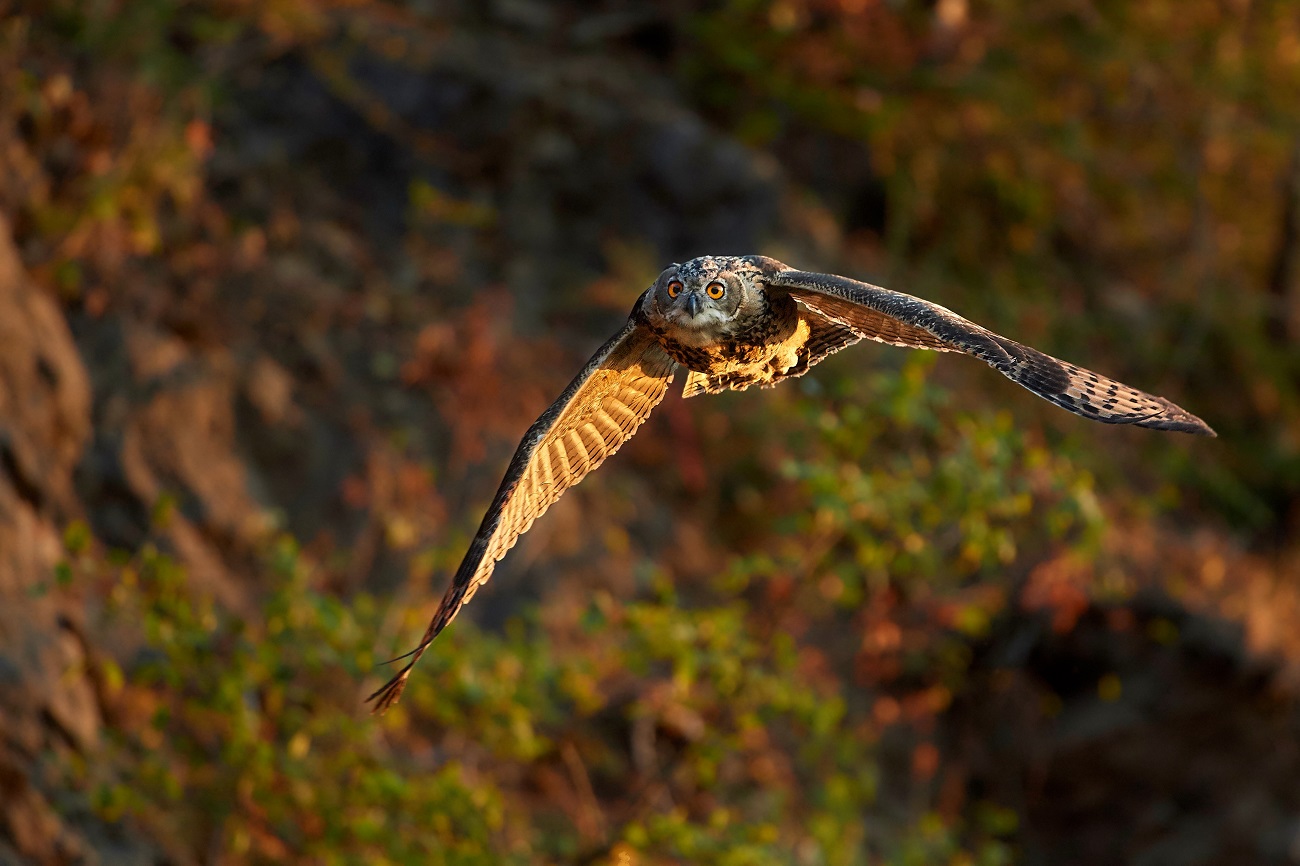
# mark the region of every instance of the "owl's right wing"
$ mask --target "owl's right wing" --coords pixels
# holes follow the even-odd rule
[[[1213,436],[1214,432],[1204,421],[1164,398],[1152,395],[1056,358],[992,332],[939,305],[917,297],[835,275],[775,268],[763,278],[770,290],[784,290],[810,310],[869,339],[906,347],[962,352],[976,356],[1021,386],[1066,410],[1102,423],[1123,424]]]
[[[411,670],[428,646],[490,577],[496,564],[526,530],[567,490],[614,453],[634,432],[663,398],[676,366],[639,318],[640,301],[628,323],[600,349],[555,402],[524,435],[480,527],[418,646],[408,654],[410,661],[382,687],[366,699],[375,702],[373,712],[380,713],[398,701]]]

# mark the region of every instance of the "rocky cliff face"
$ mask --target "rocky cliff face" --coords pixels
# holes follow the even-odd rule
[[[0,787],[4,792],[0,821],[0,862],[79,863],[98,853],[85,828],[64,818],[57,777],[46,775],[48,755],[72,751],[91,761],[99,744],[102,719],[88,660],[92,649],[81,626],[85,614],[80,606],[49,592],[62,554],[62,526],[83,511],[73,479],[91,436],[91,389],[87,373],[60,306],[27,275],[15,248],[8,222],[0,218],[0,425],[0,667]]]

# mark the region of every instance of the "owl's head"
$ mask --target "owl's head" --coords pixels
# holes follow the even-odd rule
[[[674,330],[674,336],[683,343],[702,345],[731,336],[741,330],[748,314],[762,310],[762,278],[775,267],[779,270],[785,267],[772,260],[757,256],[739,257],[702,256],[680,264],[675,264],[664,270],[652,288],[652,310],[663,323]]]

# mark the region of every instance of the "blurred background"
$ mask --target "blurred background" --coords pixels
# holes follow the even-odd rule
[[[175,864],[1225,864],[1300,863],[1300,4],[1279,0],[671,0],[0,0],[0,863]],[[1179,402],[1219,430],[1216,441],[1095,425],[1046,405],[974,360],[862,344],[777,390],[665,402],[635,440],[538,522],[417,669],[401,705],[373,719],[360,701],[389,674],[378,663],[415,644],[520,438],[668,262],[704,254],[760,253],[925,296],[1007,335]]]

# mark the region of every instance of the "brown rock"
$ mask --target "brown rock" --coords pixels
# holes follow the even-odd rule
[[[12,243],[8,225],[0,217],[0,855],[10,852],[37,863],[83,862],[84,843],[66,825],[39,787],[40,761],[48,752],[70,748],[85,752],[96,748],[101,719],[81,644],[66,627],[69,617],[57,595],[49,591],[61,553],[59,523],[76,511],[71,476],[90,431],[90,397],[87,374],[59,307],[26,277]]]

